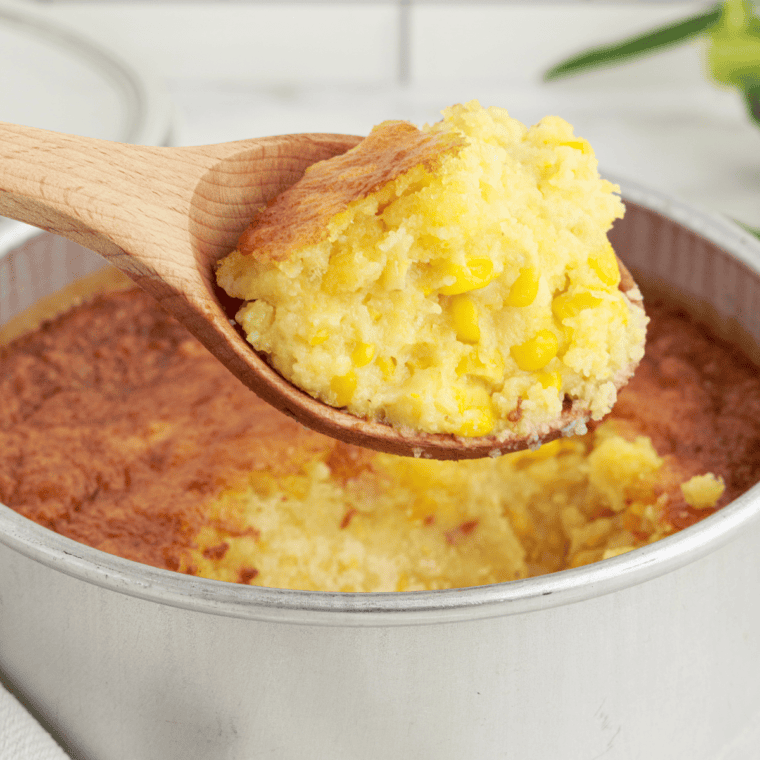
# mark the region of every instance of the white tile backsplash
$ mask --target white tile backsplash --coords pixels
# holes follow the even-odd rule
[[[412,78],[418,83],[471,80],[510,82],[538,81],[546,69],[567,57],[588,48],[613,42],[683,18],[701,9],[702,4],[690,2],[662,2],[643,6],[639,3],[570,2],[537,4],[493,2],[446,3],[429,1],[412,4],[409,34]],[[651,65],[637,66],[634,75],[637,83],[661,84],[664,79],[682,78],[685,72],[677,59],[674,65],[664,65],[660,53]],[[686,76],[700,75],[689,67]]]
[[[166,79],[193,78],[209,81],[249,81],[269,88],[313,83],[366,84],[454,82],[468,80],[515,82],[535,80],[545,68],[568,54],[695,13],[707,7],[706,2],[629,2],[466,0],[281,0],[36,0],[35,5],[44,4],[51,14],[106,39],[120,40],[149,61]],[[672,66],[663,68],[659,58],[647,68],[630,69],[635,77],[661,82],[663,77],[682,77],[682,70]]]
[[[143,57],[167,79],[184,78],[220,81],[246,81],[274,87],[331,81],[337,84],[384,83],[397,80],[399,64],[398,33],[398,10],[395,3],[383,2],[346,3],[342,2],[184,2],[128,1],[63,1],[48,5],[50,14],[107,40],[118,40]]]

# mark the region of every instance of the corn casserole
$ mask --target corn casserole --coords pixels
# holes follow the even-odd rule
[[[0,501],[45,527],[109,553],[170,570],[229,581],[275,587],[343,591],[398,591],[473,586],[553,572],[603,559],[655,541],[709,515],[760,479],[760,381],[757,368],[732,346],[722,342],[673,305],[650,298],[646,306],[651,319],[647,353],[610,415],[583,436],[558,439],[535,450],[458,463],[396,457],[353,447],[309,431],[257,399],[145,293],[130,288],[98,295],[0,347]]]
[[[619,267],[606,233],[624,209],[614,185],[599,177],[593,150],[562,118],[548,117],[529,129],[499,108],[484,108],[475,101],[447,109],[441,122],[419,129],[406,122],[385,122],[348,153],[309,167],[303,178],[260,211],[231,254],[218,265],[217,280],[228,294],[245,301],[236,316],[250,343],[287,379],[316,398],[357,415],[405,429],[470,437],[494,436],[497,442],[540,437],[570,403],[582,406],[597,421],[608,413],[643,352],[647,316],[635,299],[638,291],[621,292]]]

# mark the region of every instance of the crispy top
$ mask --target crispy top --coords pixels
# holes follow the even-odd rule
[[[326,232],[326,226],[330,219],[347,208],[351,202],[365,198],[392,180],[420,165],[431,171],[435,170],[443,156],[456,151],[464,145],[466,139],[457,133],[443,131],[423,132],[411,123],[403,121],[386,121],[375,127],[363,141],[346,153],[310,166],[300,180],[275,198],[258,214],[239,238],[237,249],[242,254],[283,261],[293,251],[319,241]]]
[[[209,522],[203,505],[227,484],[236,484],[250,472],[262,471],[285,477],[333,447],[336,442],[304,428],[258,399],[144,292],[133,290],[94,298],[0,351],[0,501],[48,528],[99,549],[150,565],[176,570],[199,529]]]

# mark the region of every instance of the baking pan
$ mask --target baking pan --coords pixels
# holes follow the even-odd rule
[[[83,760],[238,760],[267,759],[384,760],[393,757],[438,760],[594,760],[751,760],[760,744],[760,488],[758,484],[721,511],[662,541],[599,563],[540,577],[481,587],[425,592],[360,594],[292,591],[223,583],[156,569],[103,553],[50,532],[0,504],[0,674],[72,754]],[[645,288],[664,288],[756,358],[760,355],[760,243],[728,221],[631,183],[621,182],[628,212],[611,233],[615,248]],[[0,238],[0,326],[67,284],[105,267],[97,256],[58,238],[17,228]]]

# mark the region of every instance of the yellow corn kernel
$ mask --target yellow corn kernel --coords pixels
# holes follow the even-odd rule
[[[556,370],[555,372],[543,372],[539,374],[537,378],[542,387],[546,389],[553,387],[559,390],[561,387],[561,374]]]
[[[589,265],[603,283],[610,288],[617,287],[620,281],[620,273],[618,264],[612,247],[609,244],[588,258]]]
[[[562,322],[565,319],[577,316],[583,310],[595,307],[602,303],[602,299],[593,295],[587,291],[582,291],[572,295],[568,293],[561,294],[553,299],[552,306],[552,311],[558,321]]]
[[[450,305],[450,310],[458,340],[465,343],[477,343],[480,339],[480,330],[478,320],[478,311],[476,305],[468,295],[458,295],[451,298]]]
[[[628,324],[630,313],[628,307],[623,300],[621,295],[621,297],[612,301],[610,305],[614,314],[617,314],[623,324]]]
[[[495,424],[493,410],[490,408],[481,408],[471,413],[457,432],[458,435],[465,437],[478,437],[488,435],[493,429]]]
[[[484,287],[494,279],[493,264],[490,258],[476,257],[468,258],[465,266],[449,261],[440,262],[435,268],[437,275],[456,278],[453,283],[437,288],[440,293],[446,295],[456,295]]]
[[[375,353],[375,345],[361,342],[354,347],[351,355],[351,359],[355,367],[364,367],[372,361]]]
[[[538,270],[531,266],[522,268],[518,276],[512,285],[505,302],[507,306],[521,307],[528,306],[533,303],[538,293],[539,281],[539,275]]]
[[[404,287],[407,273],[409,266],[409,261],[396,256],[388,259],[380,278],[380,285],[385,291],[402,289]]]
[[[394,374],[396,366],[396,360],[391,357],[379,357],[376,361],[376,363],[383,375],[384,379],[390,379]]]
[[[423,407],[422,398],[420,394],[416,392],[410,392],[408,396],[406,397],[404,410],[407,418],[412,421],[412,424],[418,424],[422,417],[423,411]]]
[[[473,350],[462,357],[458,363],[456,370],[457,376],[470,375],[494,382],[502,380],[504,376],[504,360],[501,354],[497,350],[483,360],[477,351]]]
[[[479,282],[486,284],[493,279],[493,263],[491,259],[486,257],[472,257],[467,259],[467,265],[473,278]]]
[[[486,389],[478,386],[463,390],[458,388],[455,392],[460,414],[464,415],[464,420],[460,428],[456,431],[458,435],[466,437],[474,437],[486,435],[492,431],[495,424],[494,413],[490,395]]]
[[[522,344],[512,346],[510,352],[518,367],[525,371],[536,371],[542,369],[557,355],[559,344],[557,337],[551,330],[544,329],[539,331],[531,338]]]
[[[331,379],[330,388],[334,396],[335,405],[339,407],[346,406],[350,403],[356,389],[357,383],[357,379],[353,370],[348,371],[345,375],[335,376]]]
[[[591,147],[587,140],[581,138],[576,140],[567,141],[559,143],[559,145],[566,146],[579,150],[584,154],[593,152],[592,151]]]
[[[335,294],[341,292],[355,290],[357,286],[357,273],[353,254],[349,251],[331,256],[327,269],[322,278],[322,288],[326,293]]]
[[[329,336],[329,331],[326,329],[320,329],[309,339],[309,343],[311,346],[315,346],[323,344],[327,340]]]

